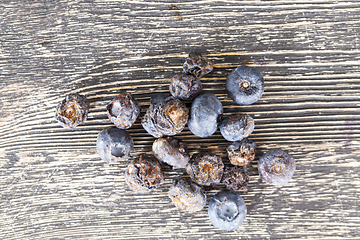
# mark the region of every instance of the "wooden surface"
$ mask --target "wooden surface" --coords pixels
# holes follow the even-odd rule
[[[360,1],[335,1],[313,0],[291,1],[149,1],[57,0],[16,1],[0,0],[0,239],[321,239],[359,239],[360,225],[360,156],[360,83]],[[225,114],[248,113],[254,116],[256,127],[250,138],[258,144],[256,159],[249,168],[251,176],[248,191],[239,192],[247,204],[248,212],[246,220],[237,231],[227,232],[214,228],[207,216],[207,206],[200,212],[192,214],[177,210],[166,195],[173,179],[183,176],[184,170],[174,171],[164,165],[165,181],[160,188],[148,195],[138,195],[129,190],[122,175],[129,161],[108,165],[99,158],[96,149],[96,136],[104,128],[112,125],[107,118],[105,108],[108,102],[120,92],[130,91],[141,104],[143,115],[153,94],[168,92],[169,80],[174,74],[181,72],[184,59],[191,50],[203,51],[214,63],[214,71],[202,79],[204,91],[214,92],[223,103]],[[226,96],[225,79],[236,66],[244,64],[255,67],[263,73],[265,81],[265,93],[257,103],[249,106],[239,106]],[[290,183],[282,187],[269,186],[260,180],[256,168],[259,157],[267,151],[277,147],[286,150],[296,158],[297,169]],[[82,93],[90,99],[91,105],[88,121],[72,131],[63,129],[54,119],[55,107],[68,93]],[[203,139],[193,136],[187,127],[177,137],[187,142],[191,153],[208,150],[221,156],[228,164],[225,149],[229,144],[218,131],[213,136]],[[150,151],[153,139],[141,126],[139,119],[129,131],[136,146],[131,156]],[[220,185],[207,189],[208,201],[225,186]]]

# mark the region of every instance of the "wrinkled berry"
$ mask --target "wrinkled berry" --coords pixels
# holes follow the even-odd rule
[[[172,80],[171,81],[169,89],[172,95],[177,98],[183,100],[193,100],[196,96],[200,94],[202,87],[200,80],[191,75],[183,74],[179,74],[181,75],[176,75],[170,79]]]
[[[147,193],[152,191],[153,189],[158,188],[163,181],[163,175],[160,164],[156,159],[151,156],[141,155],[131,162],[128,166],[125,173],[125,180],[128,185],[134,192],[141,193]]]
[[[111,127],[105,129],[100,132],[97,138],[97,149],[100,156],[104,161],[108,162],[113,162],[125,160],[129,157],[129,153],[133,148],[133,141],[131,137],[125,130],[119,129],[115,127]]]
[[[202,56],[202,54],[194,51],[190,53],[183,66],[183,69],[186,74],[189,74],[194,76],[199,79],[204,75],[211,72],[213,70],[213,66],[212,62],[209,61],[207,57]]]
[[[61,103],[60,102],[56,108],[56,110],[55,119],[65,128],[74,128],[85,121],[87,118],[90,105],[89,100],[86,99],[86,97],[78,94],[70,94],[65,97],[65,98]]]
[[[164,162],[172,166],[173,166],[174,169],[179,168],[184,168],[190,159],[190,157],[188,151],[187,144],[173,137],[167,137],[165,138],[159,138],[155,140],[152,146],[152,150],[155,157],[156,158],[160,161]]]
[[[186,167],[186,171],[193,181],[201,185],[209,186],[213,184],[216,184],[220,182],[223,174],[224,166],[221,157],[205,152],[193,155]]]
[[[200,186],[194,183],[188,181],[182,180],[177,181],[175,180],[169,191],[168,195],[177,208],[189,212],[195,212],[203,209],[206,203],[206,193],[204,189]]]
[[[204,138],[209,136],[215,133],[218,127],[219,118],[223,112],[223,108],[221,103],[219,99],[215,95],[211,93],[205,93],[195,98],[192,104],[190,112],[190,117],[188,122],[188,126],[191,132],[196,136]]]
[[[224,172],[223,176],[222,181],[229,190],[234,192],[238,190],[247,190],[247,186],[249,181],[249,175],[247,170],[242,167],[238,166],[226,166]]]
[[[183,102],[176,98],[171,96],[164,99],[161,95],[155,98],[151,101],[150,106],[142,120],[142,125],[145,130],[150,134],[157,138],[167,135],[170,136],[175,135],[181,132],[187,123],[189,110],[188,110]]]
[[[260,99],[263,94],[264,90],[264,82],[262,74],[257,70],[251,67],[245,66],[238,66],[227,78],[226,85],[226,89],[230,98],[234,100],[237,104],[242,105],[248,105],[254,103]]]
[[[296,168],[296,164],[294,159],[292,156],[280,149],[272,149],[265,154],[259,159],[258,164],[258,168],[259,174],[261,179],[269,184],[277,186],[281,186],[287,184],[291,179],[293,175]]]
[[[131,127],[133,125],[137,118],[140,112],[140,108],[137,101],[134,99],[131,93],[121,93],[115,98],[107,105],[107,115],[111,122],[113,122],[117,128],[123,129],[127,129]]]
[[[234,142],[227,147],[227,151],[228,157],[230,161],[233,165],[245,166],[255,159],[255,154],[256,144],[248,138],[244,138],[239,142]]]
[[[244,138],[248,137],[253,131],[255,126],[253,118],[246,114],[244,115],[233,115],[224,117],[220,125],[220,130],[223,137],[228,141],[240,141]]]
[[[241,196],[235,193],[229,192],[220,192],[215,195],[212,199],[209,204],[208,213],[210,219],[213,225],[218,228],[223,230],[230,231],[236,230],[242,224],[246,217],[247,208],[244,201]]]

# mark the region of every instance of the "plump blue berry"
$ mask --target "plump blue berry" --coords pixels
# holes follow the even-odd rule
[[[199,79],[204,75],[212,71],[213,70],[213,66],[212,62],[209,61],[207,57],[204,56],[200,53],[194,51],[190,53],[183,66],[184,73],[192,75]]]
[[[199,211],[205,207],[206,201],[206,193],[204,189],[200,186],[196,184],[189,181],[183,180],[176,181],[175,179],[169,191],[168,195],[177,208],[189,212],[194,212]]]
[[[218,228],[223,230],[230,231],[236,230],[242,224],[246,217],[247,208],[244,201],[241,196],[235,193],[229,192],[220,192],[213,197],[209,204],[208,213],[210,219],[213,225]]]
[[[248,138],[245,138],[240,141],[234,142],[227,147],[227,151],[228,157],[232,165],[245,166],[255,159],[255,154],[256,144]]]
[[[119,129],[115,127],[107,128],[100,132],[97,138],[97,149],[100,156],[104,161],[109,162],[113,162],[125,160],[129,157],[129,154],[133,147],[133,141],[131,137],[125,130]]]
[[[192,100],[198,95],[199,95],[202,90],[202,87],[201,83],[199,79],[191,75],[185,74],[177,74],[171,78],[171,81],[169,89],[172,95],[177,98],[183,100]]]
[[[259,174],[261,179],[269,184],[278,186],[282,186],[288,183],[291,179],[294,173],[296,168],[296,164],[294,158],[290,155],[284,151],[280,149],[272,149],[265,154],[259,159],[258,164],[258,168]]]
[[[223,117],[223,118],[220,125],[220,131],[223,137],[228,141],[240,141],[244,138],[248,137],[253,131],[255,126],[253,118],[246,114],[244,115],[234,115]]]
[[[210,93],[205,93],[195,98],[192,104],[190,112],[190,118],[188,122],[188,126],[191,132],[196,136],[204,138],[209,136],[215,133],[218,127],[219,119],[223,112],[223,108],[221,103],[219,99],[214,94]]]
[[[240,66],[234,70],[227,78],[226,85],[226,89],[230,98],[234,100],[237,104],[242,105],[248,105],[254,103],[260,99],[263,94],[264,90],[264,82],[262,74],[257,70],[251,67],[245,66]]]

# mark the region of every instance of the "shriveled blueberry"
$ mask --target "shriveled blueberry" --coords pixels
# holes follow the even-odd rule
[[[257,70],[251,67],[245,66],[238,66],[227,78],[226,85],[226,89],[230,98],[234,100],[237,104],[242,105],[248,105],[254,103],[260,99],[263,94],[264,90],[264,82],[262,74]]]
[[[171,78],[171,81],[169,89],[172,95],[177,98],[183,100],[193,100],[196,96],[200,94],[202,87],[200,80],[191,75],[185,74],[177,74]]]
[[[188,151],[187,144],[184,142],[177,139],[173,137],[167,137],[165,138],[159,138],[155,140],[152,146],[152,150],[155,157],[156,158],[160,161],[164,162],[172,166],[173,166],[174,169],[179,168],[184,168],[190,159],[190,157]]]
[[[140,108],[138,103],[133,97],[131,93],[121,93],[115,98],[107,105],[107,115],[111,122],[113,122],[117,128],[123,129],[127,129],[131,127],[133,125],[137,118],[140,112]]]
[[[206,193],[204,189],[200,186],[196,184],[189,181],[183,180],[178,180],[180,181],[175,180],[169,191],[168,195],[177,208],[189,212],[194,212],[199,211],[205,207],[206,201]]]
[[[223,117],[223,118],[220,125],[220,131],[223,137],[228,141],[239,141],[249,136],[253,131],[255,126],[253,118],[251,117],[247,114],[243,115],[234,115]]]
[[[245,168],[238,166],[226,166],[224,172],[223,176],[222,181],[229,190],[234,192],[238,190],[247,190],[247,186],[249,181],[249,176],[248,172]]]
[[[186,171],[193,181],[201,185],[209,186],[213,184],[216,184],[220,182],[223,174],[224,166],[221,157],[205,152],[193,155],[186,167]]]
[[[97,149],[100,156],[104,161],[108,162],[113,162],[125,160],[129,157],[129,153],[133,148],[133,141],[131,137],[125,130],[119,129],[115,127],[111,127],[105,129],[100,132],[97,138]]]
[[[258,168],[259,174],[261,179],[269,184],[277,186],[282,186],[288,183],[291,179],[294,173],[296,168],[296,164],[294,158],[290,155],[284,151],[280,149],[272,149],[265,154],[259,159],[258,164]]]
[[[87,118],[90,105],[90,101],[85,98],[87,97],[77,94],[70,94],[65,97],[65,98],[61,103],[60,102],[56,108],[56,110],[55,119],[65,128],[74,128],[85,121]]]
[[[128,185],[134,192],[139,193],[148,193],[157,188],[158,188],[163,181],[163,172],[162,174],[160,163],[154,158],[152,156],[140,155],[129,164],[126,170],[125,175],[125,180]]]
[[[245,138],[240,141],[234,142],[227,147],[227,151],[228,157],[230,161],[233,165],[245,166],[255,159],[255,154],[256,144],[248,138]]]
[[[196,97],[192,104],[190,112],[190,118],[188,122],[188,126],[190,130],[194,135],[204,138],[209,136],[215,133],[218,127],[219,119],[223,112],[223,108],[221,103],[219,99],[214,94],[210,93],[206,93]]]
[[[145,130],[150,134],[157,138],[161,137],[165,135],[170,136],[175,135],[181,132],[187,123],[189,111],[186,107],[184,103],[178,99],[172,96],[164,98],[160,95],[155,98],[151,101],[150,106],[142,120],[142,125]]]
[[[190,53],[183,66],[184,73],[192,75],[199,79],[200,78],[204,75],[212,71],[213,70],[213,66],[212,62],[209,61],[207,57],[204,56],[200,53],[194,51]]]
[[[247,210],[245,203],[241,196],[235,193],[229,192],[220,192],[215,195],[212,199],[209,204],[208,213],[210,219],[213,225],[217,228],[228,231],[232,231],[238,229],[245,219]]]

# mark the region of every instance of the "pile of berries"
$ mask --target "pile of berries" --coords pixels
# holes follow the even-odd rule
[[[148,193],[160,186],[164,179],[160,162],[170,165],[173,169],[184,168],[191,180],[180,179],[174,180],[168,194],[175,206],[183,211],[194,212],[202,210],[206,204],[206,192],[203,187],[223,183],[229,191],[220,192],[213,197],[209,204],[208,211],[209,218],[215,227],[228,231],[236,230],[246,218],[246,206],[244,200],[236,191],[246,190],[249,180],[249,175],[246,167],[255,157],[256,144],[248,138],[253,131],[255,126],[253,118],[247,114],[240,114],[223,116],[223,107],[221,101],[212,93],[201,94],[202,88],[200,77],[212,71],[213,65],[206,57],[196,52],[191,52],[187,58],[183,66],[184,73],[173,76],[169,88],[171,95],[157,95],[151,99],[150,105],[141,121],[143,128],[150,134],[156,138],[152,147],[153,156],[143,154],[136,157],[128,166],[125,173],[125,180],[130,189],[137,193]],[[134,145],[132,138],[124,129],[130,128],[139,116],[140,110],[139,104],[130,93],[121,93],[106,106],[108,118],[116,125],[100,132],[97,138],[97,149],[100,156],[106,163],[127,160]],[[237,104],[248,105],[257,101],[262,95],[264,91],[264,83],[262,74],[254,68],[245,66],[239,66],[227,77],[226,88],[228,94]],[[272,149],[261,157],[258,162],[258,170],[261,179],[269,184],[279,186],[287,184],[293,176],[296,167],[294,157],[279,149]],[[221,157],[207,152],[201,152],[190,156],[186,143],[172,136],[181,132],[186,124],[194,135],[203,138],[211,136],[219,128],[222,135],[226,140],[232,142],[227,148],[227,153],[231,166],[225,166]],[[56,108],[56,119],[64,128],[74,128],[86,120],[90,105],[88,100],[83,96],[76,94],[69,94]],[[186,106],[183,101],[193,101],[190,110]]]

